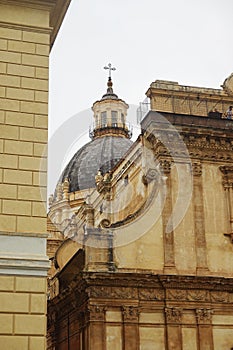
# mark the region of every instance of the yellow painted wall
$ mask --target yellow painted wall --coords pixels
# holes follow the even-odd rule
[[[46,210],[43,202],[46,197],[46,163],[41,157],[46,156],[47,134],[47,120],[48,108],[47,104],[48,96],[48,76],[49,32],[41,32],[40,28],[36,31],[30,26],[37,26],[44,28],[49,26],[48,20],[49,12],[28,8],[0,4],[0,22],[12,23],[12,26],[0,26],[0,110],[1,122],[0,129],[1,149],[2,153],[0,157],[1,177],[0,189],[1,211],[0,230],[14,232],[26,232],[43,233],[47,232],[46,223]],[[15,23],[26,25],[26,27],[16,26]],[[37,180],[42,173],[42,183]]]
[[[50,15],[49,8],[36,8],[36,6],[16,6],[17,2],[0,2],[0,159],[0,231],[21,235],[46,233],[46,212],[44,202],[46,198],[46,158],[48,103],[48,62],[50,38],[49,19]],[[0,274],[0,348],[10,350],[42,350],[46,348],[46,316],[47,282],[45,276],[17,276],[12,273],[12,275]],[[30,255],[29,248],[25,245],[25,256]]]

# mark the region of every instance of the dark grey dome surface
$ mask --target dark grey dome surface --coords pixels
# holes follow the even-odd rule
[[[100,169],[104,175],[108,171],[109,171],[115,166],[117,162],[123,158],[125,154],[132,144],[133,142],[127,138],[115,136],[104,136],[93,140],[85,145],[77,151],[64,170],[62,174],[59,182],[63,182],[65,178],[68,178],[70,183],[70,192],[91,188],[95,187],[95,176],[98,170]]]

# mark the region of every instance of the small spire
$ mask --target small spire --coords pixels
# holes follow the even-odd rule
[[[112,89],[113,84],[111,78],[111,77],[108,78],[107,87],[107,93],[109,94],[113,94],[113,87]]]

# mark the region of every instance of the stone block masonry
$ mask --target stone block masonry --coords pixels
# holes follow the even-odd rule
[[[47,144],[49,51],[58,31],[70,1],[51,0],[32,0],[28,1],[14,0],[0,0],[0,349],[7,350],[46,350],[46,327],[47,273],[49,266],[49,261],[46,255],[47,222],[46,205],[46,183],[47,159],[46,148]]]

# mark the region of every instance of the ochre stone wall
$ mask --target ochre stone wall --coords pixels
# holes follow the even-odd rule
[[[36,349],[45,349],[46,321],[46,278],[38,278],[14,276],[1,276],[0,281],[1,294],[0,295],[0,308],[1,312],[0,317],[0,333],[3,334],[0,338],[0,349]]]
[[[0,348],[10,350],[42,350],[46,348],[46,326],[47,272],[49,264],[46,252],[47,221],[46,216],[46,178],[47,162],[46,157],[48,114],[48,70],[51,32],[54,40],[69,3],[68,0],[60,2],[57,8],[57,1],[43,1],[39,0],[25,1],[0,1],[0,237],[1,241],[0,254]]]
[[[2,211],[0,225],[0,230],[12,232],[47,232],[46,223],[46,211],[43,201],[46,197],[46,165],[41,158],[46,156],[45,147],[47,143],[48,85],[48,60],[50,36],[48,31],[49,23],[49,12],[41,10],[15,6],[0,5],[0,22],[15,23],[11,26],[0,26],[0,66],[1,74],[0,78],[1,88],[0,110],[1,122],[1,147],[1,177],[2,182],[0,188]],[[35,26],[39,26],[41,30],[36,31]]]

